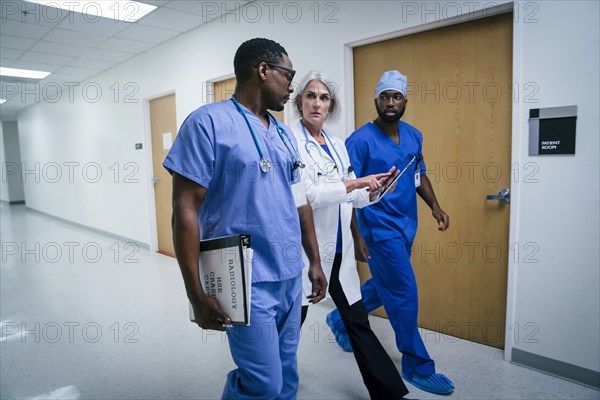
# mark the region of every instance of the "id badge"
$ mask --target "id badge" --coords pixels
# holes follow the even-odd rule
[[[417,167],[415,171],[415,188],[419,188],[421,184],[420,173],[420,166],[417,165]]]

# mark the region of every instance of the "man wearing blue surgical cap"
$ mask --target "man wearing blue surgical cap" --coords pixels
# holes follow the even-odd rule
[[[406,166],[406,172],[399,179],[394,192],[389,192],[376,204],[356,210],[356,218],[363,240],[355,240],[358,254],[364,255],[363,261],[368,262],[373,277],[361,287],[363,302],[369,312],[383,305],[395,332],[397,347],[402,354],[402,377],[417,388],[436,394],[448,394],[453,392],[454,386],[450,379],[436,372],[434,362],[430,357],[419,334],[417,325],[418,309],[418,299],[416,281],[410,260],[411,246],[417,231],[417,193],[431,209],[441,231],[449,227],[449,218],[439,205],[428,177],[422,155],[423,134],[414,127],[400,120],[406,108],[407,78],[398,71],[386,71],[382,76],[375,90],[375,105],[378,115],[377,119],[366,124],[350,135],[345,142],[356,176],[360,177],[387,170],[394,166],[402,171]],[[345,328],[338,311],[334,310],[327,317],[326,321],[334,333],[338,343],[345,351],[352,351]]]

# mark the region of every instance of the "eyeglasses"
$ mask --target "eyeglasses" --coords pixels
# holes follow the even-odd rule
[[[287,77],[288,83],[291,83],[296,73],[296,71],[290,68],[280,65],[268,63],[266,63],[269,67],[274,68],[280,69],[289,73],[290,75]]]

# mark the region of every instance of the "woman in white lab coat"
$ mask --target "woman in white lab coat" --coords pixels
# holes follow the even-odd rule
[[[297,140],[300,156],[305,165],[302,172],[306,193],[306,199],[312,206],[315,227],[323,270],[328,279],[329,293],[341,314],[355,357],[372,399],[402,398],[407,391],[394,364],[370,328],[367,312],[361,300],[360,285],[355,257],[353,234],[360,235],[357,229],[351,230],[353,207],[367,206],[370,201],[370,195],[383,184],[393,171],[356,179],[343,141],[327,134],[323,128],[324,122],[333,122],[339,117],[340,109],[335,86],[326,74],[318,71],[311,71],[301,80],[294,104],[300,118],[291,126]],[[312,295],[312,287],[306,270],[303,274],[303,306],[302,321],[304,321]],[[308,265],[305,253],[305,265]]]

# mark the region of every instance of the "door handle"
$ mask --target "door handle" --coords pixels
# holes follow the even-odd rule
[[[155,176],[151,178],[151,182],[154,186],[155,185],[159,182],[159,178]]]
[[[506,188],[500,190],[498,194],[494,195],[488,195],[486,196],[486,200],[498,200],[506,204],[510,203],[510,189]]]

